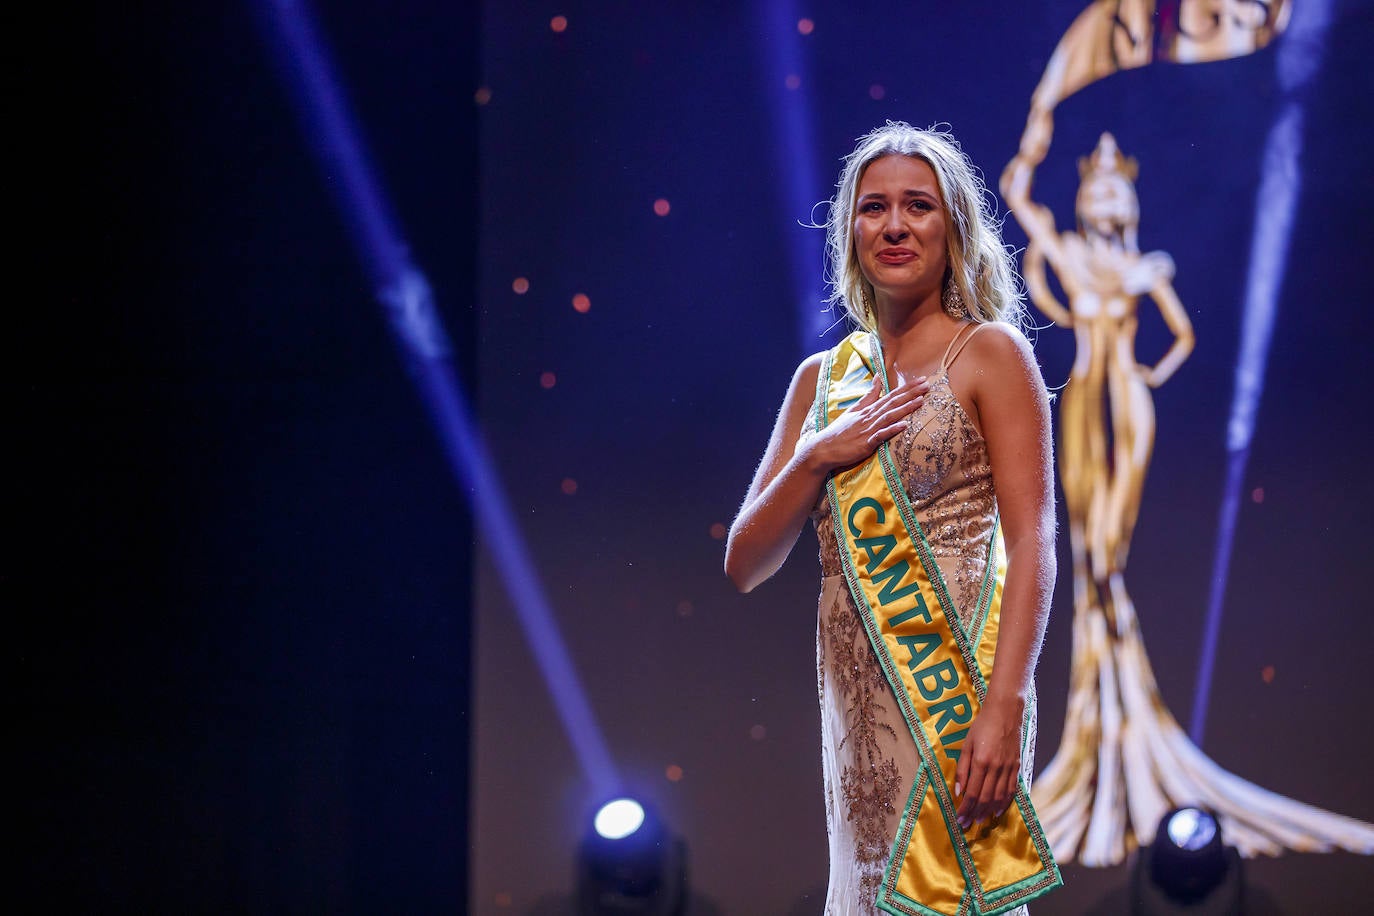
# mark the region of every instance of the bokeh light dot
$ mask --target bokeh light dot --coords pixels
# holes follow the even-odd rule
[[[760,741],[764,740],[768,732],[763,724],[755,724],[750,728],[749,733],[751,739],[755,741]]]
[[[874,83],[869,88],[869,95],[874,100],[880,100],[884,98],[885,94],[885,88],[882,84]]]
[[[667,767],[665,771],[665,775],[668,780],[674,782],[679,782],[683,777],[683,769],[675,763]]]
[[[659,198],[654,201],[653,208],[655,214],[661,217],[669,214],[671,207],[669,201],[665,198]]]
[[[807,18],[798,19],[797,28],[798,32],[803,35],[809,35],[814,31],[815,25],[812,19]]]
[[[494,897],[494,902],[497,907],[502,908],[510,908],[513,904],[513,898],[511,894],[507,892],[499,892]]]
[[[1264,683],[1268,684],[1272,683],[1275,677],[1276,671],[1274,665],[1267,665],[1262,668],[1261,673],[1261,677]]]
[[[723,540],[728,532],[727,527],[722,523],[718,522],[711,525],[709,531],[712,538],[716,540]]]
[[[556,385],[557,381],[556,374],[550,371],[544,371],[540,377],[540,385],[545,389],[551,389]]]
[[[1263,487],[1257,487],[1252,492],[1251,496],[1254,503],[1259,504],[1263,503],[1265,496],[1265,492]]]
[[[580,313],[586,313],[590,310],[591,306],[589,297],[581,293],[579,293],[573,296],[572,301],[573,308]]]
[[[477,105],[485,105],[489,103],[493,94],[489,87],[483,86],[477,89],[474,93],[474,99]]]
[[[517,277],[512,283],[512,290],[518,295],[522,295],[528,292],[530,285],[528,279],[524,277]]]
[[[566,495],[574,495],[578,489],[578,484],[576,480],[572,478],[564,478],[561,482],[560,489]]]
[[[797,90],[801,84],[801,79],[799,75],[795,74],[788,74],[783,82],[788,90]]]
[[[566,16],[558,15],[551,18],[550,23],[551,30],[556,33],[562,33],[567,29],[568,21]]]
[[[690,617],[694,612],[694,605],[689,599],[682,599],[677,605],[676,609],[679,616],[684,617]]]

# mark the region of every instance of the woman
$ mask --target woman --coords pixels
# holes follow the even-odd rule
[[[805,359],[794,375],[764,456],[730,532],[724,568],[740,591],[750,591],[781,567],[809,514],[820,538],[823,575],[818,628],[818,664],[831,869],[826,913],[916,912],[912,904],[951,914],[970,901],[982,913],[1005,912],[1060,884],[1025,792],[1035,742],[1033,677],[1055,575],[1049,401],[1030,347],[1013,325],[1022,311],[1010,262],[971,164],[950,135],[892,122],[862,138],[845,163],[827,225],[832,297],[861,329],[834,350]]]

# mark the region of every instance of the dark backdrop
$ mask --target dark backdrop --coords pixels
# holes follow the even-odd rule
[[[10,174],[19,250],[4,369],[14,471],[4,491],[13,538],[2,567],[6,612],[18,626],[5,643],[16,676],[19,881],[51,910],[460,910],[466,891],[470,522],[389,333],[263,42],[252,3],[66,8],[35,17],[13,33],[19,111],[8,132],[24,162]],[[464,4],[408,3],[404,14],[373,3],[327,5],[320,20],[417,260],[427,270],[465,366],[471,365],[476,179],[475,117],[465,100],[476,78],[478,15]]]

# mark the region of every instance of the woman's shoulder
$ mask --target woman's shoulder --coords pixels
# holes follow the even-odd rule
[[[794,382],[800,383],[807,382],[814,388],[820,369],[827,357],[829,351],[821,351],[812,354],[801,361],[794,373]]]
[[[984,323],[972,334],[968,346],[971,353],[993,356],[1010,356],[1014,353],[1033,353],[1032,346],[1021,330],[1014,325],[1004,321],[990,321]]]
[[[820,371],[825,362],[827,355],[826,350],[806,357],[797,367],[793,375],[788,392],[788,401],[794,404],[801,403],[809,404],[814,399],[817,388]]]
[[[1035,377],[1039,378],[1039,370],[1032,345],[1020,329],[1009,323],[998,321],[985,323],[971,338],[967,347],[970,365],[983,375],[1024,377],[1033,372]]]

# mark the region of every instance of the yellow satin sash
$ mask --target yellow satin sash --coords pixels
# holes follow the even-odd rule
[[[1013,803],[1001,818],[965,833],[958,826],[952,788],[962,743],[985,695],[995,653],[1005,564],[999,525],[991,542],[987,575],[969,634],[960,622],[886,444],[869,459],[852,468],[833,473],[826,487],[848,588],[922,758],[875,904],[885,912],[905,916],[989,916],[1019,906],[1061,885],[1061,877],[1020,778]],[[889,388],[877,339],[864,332],[855,332],[828,354],[819,377],[815,427],[822,429],[871,389],[875,372]]]

